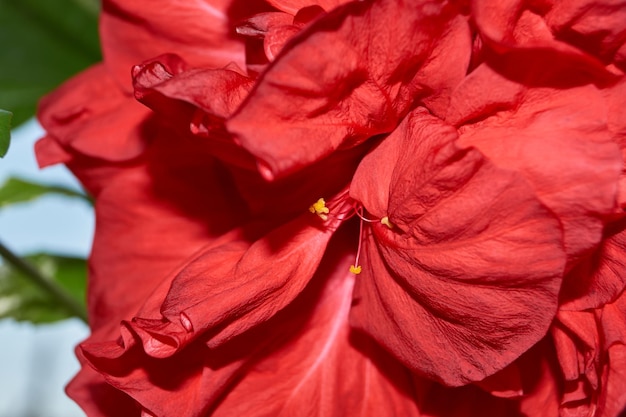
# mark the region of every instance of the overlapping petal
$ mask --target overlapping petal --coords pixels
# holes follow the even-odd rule
[[[211,415],[220,416],[288,416],[323,411],[326,416],[352,415],[373,416],[418,415],[413,396],[410,374],[392,358],[369,340],[352,335],[347,321],[352,299],[351,294],[354,279],[347,271],[353,253],[349,249],[353,230],[342,230],[330,243],[330,250],[308,286],[287,308],[257,327],[229,340],[221,346],[207,348],[202,342],[187,346],[169,357],[156,359],[151,357],[155,352],[137,344],[137,339],[129,332],[122,332],[123,346],[113,342],[83,345],[89,361],[112,385],[131,395],[149,415],[170,415],[180,413],[191,416]],[[277,367],[290,369],[288,374],[272,372]],[[276,379],[268,384],[268,377]]]
[[[391,131],[414,103],[430,93],[428,78],[418,76],[419,71],[432,60],[444,63],[432,57],[440,38],[445,40],[447,31],[461,37],[469,37],[469,31],[451,30],[452,26],[458,25],[458,11],[453,4],[426,0],[413,3],[391,0],[376,2],[354,2],[338,8],[319,19],[291,42],[261,77],[243,105],[226,126],[236,135],[244,147],[257,157],[261,173],[268,179],[288,174],[324,157],[341,147],[353,146],[377,134]],[[469,61],[467,50],[458,52],[460,66]],[[434,76],[434,86],[441,87],[441,75]],[[443,67],[428,68],[434,74]]]
[[[319,6],[328,12],[337,7],[348,2],[345,0],[268,0],[268,2],[278,9],[290,14],[296,15],[298,11],[306,7],[315,6]]]
[[[411,375],[397,362],[370,340],[353,334],[348,324],[354,278],[347,270],[353,257],[349,248],[353,237],[344,234],[343,247],[333,246],[316,278],[297,306],[311,308],[310,314],[301,314],[301,324],[293,332],[293,338],[253,365],[215,411],[216,417],[245,415],[259,417],[295,416],[299,415],[332,417],[348,416],[420,416],[416,406]],[[316,299],[315,304],[308,304],[313,300],[312,293]],[[276,373],[275,369],[282,369],[286,372]]]
[[[205,145],[215,156],[231,165],[254,170],[254,161],[249,153],[237,145],[225,130],[224,123],[240,104],[252,86],[253,80],[246,76],[234,65],[218,69],[190,69],[188,63],[177,55],[170,54],[157,57],[133,68],[133,82],[136,98],[162,116],[164,121],[174,127],[181,136],[196,136],[204,139]]]
[[[552,332],[564,381],[564,392],[562,400],[563,415],[588,415],[617,416],[626,406],[625,384],[623,376],[626,372],[626,364],[623,359],[624,354],[626,323],[626,309],[624,309],[624,292],[618,299],[595,310],[579,311],[564,311],[559,313],[558,320],[553,327]]]
[[[607,127],[607,103],[600,89],[590,84],[564,89],[557,86],[528,88],[527,86],[544,82],[554,85],[559,82],[556,78],[559,72],[527,70],[527,85],[511,80],[487,65],[481,65],[454,92],[447,120],[460,127],[460,145],[475,146],[498,166],[518,171],[528,180],[543,203],[558,215],[565,232],[565,245],[571,262],[600,242],[604,226],[617,207],[618,181],[623,165],[622,155]],[[486,85],[492,85],[491,90],[483,90]],[[539,160],[538,155],[547,155]]]
[[[352,321],[355,326],[371,335],[412,370],[448,385],[458,386],[483,379],[508,365],[544,336],[556,311],[558,294],[565,260],[558,221],[537,198],[532,189],[520,175],[497,167],[475,150],[456,147],[456,130],[421,110],[410,114],[400,127],[362,161],[351,187],[351,194],[372,215],[379,218],[386,216],[393,225],[392,229],[382,224],[373,224],[364,241],[363,271],[356,285]]]
[[[556,68],[567,69],[571,70],[570,77],[579,77],[585,74],[593,74],[601,79],[612,79],[611,74],[600,60],[563,40],[556,36],[542,14],[547,9],[554,8],[553,20],[566,16],[565,9],[578,17],[584,12],[586,7],[566,1],[546,2],[539,6],[520,0],[508,0],[495,3],[484,0],[474,0],[471,5],[472,11],[478,30],[484,42],[500,55],[516,62],[524,68],[524,64],[532,63],[551,62],[551,70]]]
[[[243,43],[233,37],[229,24],[232,17],[238,15],[238,7],[233,0],[209,0],[139,1],[107,0],[103,2],[100,29],[101,41],[105,64],[115,80],[128,92],[132,91],[129,74],[132,67],[144,61],[166,53],[176,52],[195,67],[205,67],[219,68],[233,62],[243,68],[245,56]],[[255,2],[248,2],[247,7],[253,8]]]

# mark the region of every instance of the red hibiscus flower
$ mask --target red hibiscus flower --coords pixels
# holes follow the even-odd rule
[[[91,416],[347,416],[451,416],[574,415],[617,416],[625,405],[626,312],[622,303],[626,286],[624,162],[626,138],[624,60],[625,6],[617,2],[465,2],[381,0],[362,2],[274,0],[268,3],[177,0],[158,4],[104,1],[101,28],[105,62],[72,80],[42,102],[39,116],[49,135],[37,145],[40,163],[66,162],[96,198],[97,231],[90,261],[89,308],[92,334],[77,350],[84,367],[67,390]]]

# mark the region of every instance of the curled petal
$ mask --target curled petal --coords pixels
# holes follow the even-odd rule
[[[456,130],[421,110],[417,110],[409,115],[402,125],[363,160],[351,186],[351,195],[375,216],[385,215],[395,226],[392,230],[381,224],[373,224],[364,242],[363,270],[356,285],[352,321],[355,326],[371,335],[411,369],[447,385],[457,386],[480,380],[504,368],[545,335],[556,310],[558,293],[565,260],[558,221],[540,202],[524,179],[516,173],[496,167],[476,150],[455,146]],[[386,169],[391,178],[381,178],[382,190],[364,191],[377,185],[377,166],[390,164],[389,155],[399,155],[392,169]]]
[[[100,33],[105,64],[119,85],[127,91],[132,91],[128,74],[131,68],[138,63],[169,52],[176,52],[195,67],[205,67],[220,68],[232,62],[244,68],[244,45],[230,36],[228,24],[230,18],[229,14],[234,12],[231,0],[203,0],[147,1],[143,0],[130,2],[119,0],[104,0],[100,24]]]
[[[293,331],[287,341],[251,367],[241,381],[215,410],[215,417],[230,416],[234,414],[259,417],[288,417],[302,415],[319,415],[321,409],[325,417],[337,417],[350,416],[372,417],[419,416],[412,387],[411,375],[396,361],[369,339],[353,334],[348,324],[348,320],[355,277],[347,271],[353,256],[349,249],[352,238],[345,234],[342,242],[335,241],[316,276],[304,293],[288,310],[300,309],[298,328]],[[285,372],[273,372],[282,368]]]
[[[138,346],[139,326],[125,327],[120,343],[83,344],[82,349],[89,362],[110,384],[134,398],[145,410],[156,416],[183,415],[197,417],[206,415],[221,416],[246,415],[261,417],[291,416],[323,408],[327,416],[361,415],[366,416],[419,416],[413,397],[411,377],[402,366],[370,340],[352,335],[348,323],[354,277],[347,272],[351,257],[352,229],[344,229],[335,235],[319,268],[307,286],[290,305],[264,323],[229,340],[220,346],[207,348],[202,339],[165,358],[153,358]],[[290,370],[284,373],[275,373],[277,368]],[[345,391],[362,395],[345,395]]]
[[[240,104],[252,86],[253,80],[242,74],[240,70],[234,66],[221,69],[188,69],[186,62],[176,55],[168,54],[133,67],[133,82],[137,99],[155,111],[161,119],[169,123],[179,131],[181,135],[194,135],[206,139],[206,146],[213,155],[230,164],[254,170],[254,161],[249,153],[236,144],[225,130],[224,122]]]

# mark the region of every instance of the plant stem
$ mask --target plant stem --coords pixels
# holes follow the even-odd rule
[[[66,291],[52,280],[45,276],[30,263],[15,254],[0,242],[0,254],[8,263],[21,272],[39,287],[50,294],[55,298],[76,317],[80,318],[83,322],[87,323],[87,314],[84,308]]]

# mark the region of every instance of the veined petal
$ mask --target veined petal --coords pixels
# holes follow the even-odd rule
[[[351,246],[353,229],[342,229],[335,237],[319,268],[307,286],[291,304],[264,323],[227,341],[221,346],[208,348],[202,343],[194,343],[166,358],[154,358],[146,354],[137,343],[139,334],[122,331],[122,344],[113,342],[82,345],[88,361],[110,384],[131,396],[151,415],[162,417],[180,414],[191,417],[244,415],[254,417],[289,416],[322,412],[324,417],[338,416],[419,416],[413,397],[411,376],[402,366],[370,340],[351,335],[347,321],[354,278],[347,272],[352,256]],[[286,372],[274,372],[279,368]]]
[[[363,160],[351,186],[351,195],[375,216],[386,215],[395,228],[373,223],[364,242],[363,270],[356,285],[351,321],[356,327],[371,335],[412,370],[448,385],[457,386],[480,380],[504,368],[545,335],[556,311],[558,293],[565,260],[558,221],[537,198],[531,188],[519,174],[496,167],[476,150],[458,148],[456,130],[421,110],[417,110],[409,115],[402,125]],[[376,187],[376,166],[390,163],[388,155],[400,155],[392,170],[389,188],[376,192],[363,191],[369,187]],[[372,212],[370,207],[386,210],[380,213]],[[385,188],[388,179],[380,181]]]
[[[257,157],[261,173],[269,180],[297,170],[328,155],[338,148],[355,146],[373,135],[391,131],[413,103],[430,92],[427,80],[417,81],[417,74],[426,64],[441,35],[452,25],[458,12],[452,4],[435,1],[404,2],[396,0],[385,0],[377,2],[353,2],[334,10],[315,22],[286,46],[280,55],[260,78],[257,84],[239,110],[227,124],[228,129],[235,134],[244,147]],[[442,81],[436,79],[439,88]]]
[[[517,171],[527,179],[543,203],[558,215],[565,233],[564,240],[570,264],[600,242],[605,222],[617,209],[618,183],[623,164],[621,152],[608,129],[607,119],[608,107],[602,91],[592,84],[562,88],[555,77],[560,73],[529,68],[526,80],[517,82],[510,79],[507,72],[499,73],[487,65],[481,65],[457,89],[452,98],[448,120],[459,127],[459,145],[476,147],[498,166]],[[488,84],[492,86],[491,90],[482,92],[478,90]],[[550,155],[538,161],[538,155]]]

